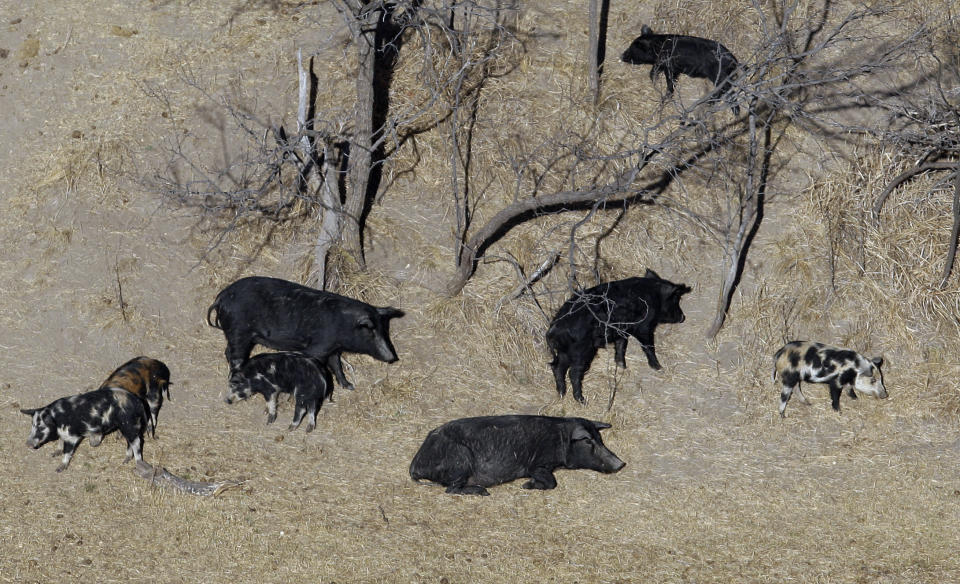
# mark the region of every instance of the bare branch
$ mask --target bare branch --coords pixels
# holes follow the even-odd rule
[[[904,183],[924,173],[934,170],[955,170],[958,163],[950,161],[951,162],[933,162],[922,164],[903,172],[892,180],[890,182],[879,195],[873,206],[872,213],[875,222],[879,222],[879,216],[883,206],[891,193]]]

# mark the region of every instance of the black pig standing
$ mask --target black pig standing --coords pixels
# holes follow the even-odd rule
[[[655,81],[656,75],[662,72],[666,80],[668,97],[673,94],[675,80],[682,74],[711,81],[717,87],[711,97],[715,99],[731,89],[730,79],[740,63],[725,46],[714,40],[691,36],[671,34],[656,34],[645,24],[641,30],[641,35],[635,39],[621,57],[622,62],[638,65],[652,64],[650,75],[651,82]],[[733,111],[735,115],[739,115],[739,107],[734,104]]]
[[[415,481],[426,480],[445,485],[447,493],[458,494],[489,495],[487,487],[526,477],[531,478],[521,486],[526,489],[554,489],[557,483],[552,471],[558,468],[594,470],[605,473],[615,473],[626,465],[604,445],[599,430],[610,428],[609,424],[578,418],[563,418],[528,415],[502,415],[453,420],[431,431],[416,454],[410,466],[410,475]]]
[[[625,355],[629,336],[639,341],[651,367],[656,370],[661,369],[654,347],[654,330],[659,323],[681,323],[686,319],[679,305],[682,296],[691,290],[688,286],[670,282],[661,278],[652,270],[648,269],[643,278],[634,277],[599,285],[577,294],[565,302],[557,312],[546,334],[546,340],[554,356],[550,364],[554,373],[557,390],[561,397],[566,393],[566,378],[568,370],[575,400],[585,403],[582,391],[582,379],[600,348],[614,341],[616,364],[625,368]]]
[[[402,310],[390,307],[376,307],[355,299],[311,288],[280,279],[265,277],[247,277],[230,284],[219,293],[207,312],[208,325],[222,330],[227,340],[226,356],[232,378],[248,360],[251,350],[257,344],[281,351],[299,352],[325,362],[343,387],[353,390],[353,386],[344,376],[340,355],[345,352],[366,354],[389,364],[399,360],[389,337],[389,324],[391,319],[404,316]],[[216,311],[215,320],[210,317]]]

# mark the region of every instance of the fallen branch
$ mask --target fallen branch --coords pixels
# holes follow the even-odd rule
[[[515,289],[511,295],[511,299],[519,298],[524,292],[528,292],[533,295],[532,290],[530,290],[531,285],[538,281],[551,270],[560,258],[562,253],[555,251],[551,257],[547,258],[533,274],[528,278],[519,287]]]
[[[506,296],[502,297],[496,305],[495,312],[498,314],[503,303],[508,297],[514,301],[525,293],[529,293],[530,297],[537,306],[546,321],[549,321],[549,317],[544,310],[537,299],[531,287],[544,276],[554,267],[561,256],[561,251],[554,251],[551,257],[548,257],[531,276],[526,277],[518,261],[511,255],[510,263],[514,266],[520,279],[523,283]]]
[[[167,486],[172,487],[181,492],[201,496],[217,496],[226,490],[240,486],[244,481],[229,480],[216,482],[199,482],[186,480],[173,474],[161,467],[155,467],[144,461],[137,461],[135,469],[135,473],[142,478],[150,481],[153,486]]]

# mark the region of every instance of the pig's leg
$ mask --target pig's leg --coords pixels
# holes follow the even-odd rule
[[[566,381],[566,376],[570,366],[569,358],[565,353],[559,352],[550,364],[554,374],[556,387],[558,393],[561,398],[565,395],[567,390]]]
[[[549,490],[556,487],[557,483],[552,471],[552,470],[545,468],[537,468],[532,472],[531,479],[521,486],[525,489]]]
[[[626,337],[619,337],[614,341],[615,349],[615,360],[616,364],[625,369],[626,367],[625,356],[628,340]]]
[[[346,378],[343,369],[341,358],[339,353],[334,353],[326,358],[327,365],[333,373],[340,385],[346,389],[350,390],[354,390],[354,386]]]
[[[589,369],[592,361],[595,357],[597,352],[597,348],[592,348],[584,354],[577,355],[573,363],[570,368],[570,377],[574,398],[582,404],[587,403],[582,392],[582,384],[585,374]]]
[[[839,401],[842,394],[842,387],[836,380],[832,380],[829,385],[831,400],[831,404],[833,409],[838,412],[840,411],[840,406]]]
[[[77,446],[83,438],[81,437],[76,437],[69,434],[61,434],[61,438],[63,442],[63,456],[61,464],[57,467],[56,472],[61,472],[66,469],[67,469],[75,451]]]

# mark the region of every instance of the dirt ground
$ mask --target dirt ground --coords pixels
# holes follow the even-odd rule
[[[422,138],[421,167],[395,178],[369,217],[368,271],[345,282],[344,293],[407,311],[391,328],[401,360],[390,366],[362,356],[347,356],[354,393],[337,388],[312,434],[285,431],[293,404],[281,402],[278,423],[267,427],[261,400],[227,406],[223,335],[203,322],[207,307],[221,288],[240,276],[260,274],[302,281],[315,231],[244,226],[215,246],[217,227],[194,210],[165,203],[141,181],[163,169],[165,138],[189,130],[192,148],[226,160],[241,154],[216,99],[230,95],[264,118],[289,125],[296,121],[296,47],[315,47],[322,58],[318,102],[348,112],[352,81],[347,40],[329,3],[156,1],[26,3],[0,1],[0,379],[0,582],[393,582],[960,582],[960,432],[957,403],[957,328],[917,315],[894,287],[865,275],[828,305],[805,303],[803,297],[825,294],[823,258],[815,254],[819,223],[762,228],[726,327],[714,342],[704,340],[718,292],[719,250],[694,231],[678,233],[670,214],[653,209],[628,213],[607,253],[610,277],[640,274],[648,267],[694,288],[681,302],[688,320],[658,329],[657,350],[665,369],[652,372],[636,342],[629,345],[626,371],[615,369],[612,350],[601,350],[585,382],[586,406],[556,398],[543,335],[547,322],[528,298],[510,299],[517,277],[506,262],[484,262],[462,294],[445,299],[436,286],[453,272],[448,210],[440,194],[446,161],[441,139]],[[452,496],[408,479],[408,464],[427,431],[452,418],[504,412],[580,416],[610,422],[604,441],[628,465],[616,475],[560,470],[555,491],[526,491],[516,482],[493,488],[489,497]],[[68,471],[57,474],[52,444],[33,452],[25,444],[30,420],[18,411],[94,388],[119,364],[136,355],[150,355],[170,365],[174,383],[144,457],[192,480],[240,480],[243,485],[208,499],[153,488],[123,465],[123,439],[111,435],[98,449],[82,443]],[[537,30],[520,67],[530,79],[520,87],[498,80],[486,100],[501,93],[514,115],[577,119],[590,113],[568,94],[584,91],[585,82],[565,55],[587,46],[586,7],[572,1],[527,7],[517,25]],[[883,355],[888,400],[842,398],[842,414],[831,411],[826,387],[808,387],[809,408],[793,400],[781,421],[769,359],[787,332]],[[606,69],[604,115],[627,124],[640,105],[659,101],[645,73],[612,60]],[[535,266],[549,247],[543,234],[558,225],[565,234],[579,215],[551,218],[505,238],[489,255],[512,253]],[[613,6],[608,52],[615,55],[655,13]],[[549,316],[567,295],[561,273],[541,298]],[[680,99],[693,99],[706,86],[681,81]],[[805,203],[784,198],[773,203],[769,215]],[[745,50],[749,35],[723,42],[735,52]],[[478,143],[478,165],[495,163],[493,156]],[[850,306],[870,305],[867,316],[850,316]],[[187,81],[202,78],[209,100]],[[606,220],[584,229],[598,234],[610,225]]]

